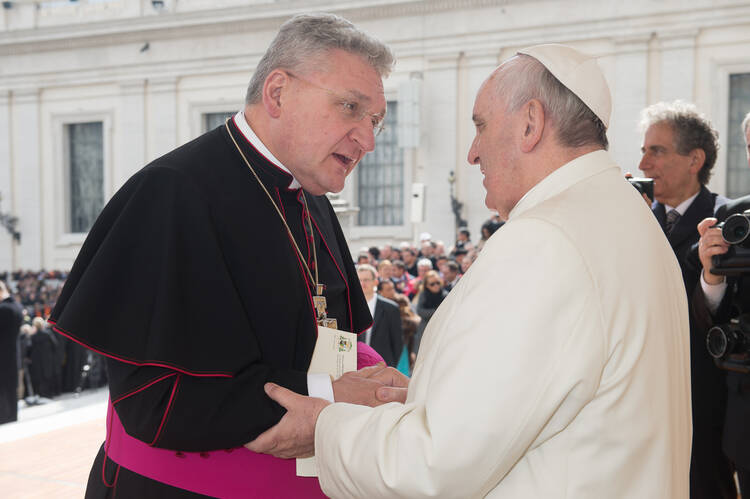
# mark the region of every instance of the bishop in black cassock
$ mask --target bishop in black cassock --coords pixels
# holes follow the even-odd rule
[[[230,132],[278,204],[307,262],[312,265],[312,243],[317,249],[320,280],[325,283],[329,316],[337,318],[340,328],[359,333],[372,323],[341,228],[326,197],[306,195],[314,229],[314,242],[307,237],[303,225],[305,208],[301,189],[288,189],[292,178],[252,148],[233,120],[154,161],[132,177],[105,207],[82,248],[51,317],[58,332],[109,358],[110,398],[129,435],[160,448],[199,452],[235,448],[250,441],[279,420],[285,411],[263,393],[263,384],[270,381],[307,395],[306,372],[316,340],[316,317],[312,305],[310,284],[282,222],[231,140]],[[134,473],[105,458],[104,444],[92,469],[87,497],[105,497],[116,481],[119,496],[128,498],[158,491],[162,497],[185,496],[183,492]]]

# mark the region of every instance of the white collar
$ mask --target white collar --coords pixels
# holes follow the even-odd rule
[[[522,196],[510,212],[508,217],[509,221],[513,218],[567,189],[580,180],[599,173],[610,168],[618,168],[606,150],[599,149],[580,156],[561,166],[540,181]]]
[[[236,125],[249,143],[262,155],[277,167],[290,175],[292,179],[288,186],[288,189],[297,189],[301,187],[301,185],[294,176],[271,152],[253,131],[246,119],[244,115],[244,111],[240,110],[233,118]]]
[[[676,207],[672,207],[666,204],[664,205],[666,214],[674,208],[680,215],[680,216],[684,215],[684,214],[700,192],[700,190],[689,198],[685,200]]]

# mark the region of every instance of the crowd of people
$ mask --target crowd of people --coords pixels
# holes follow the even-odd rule
[[[56,270],[50,271],[37,271],[23,270],[25,271],[5,272],[0,273],[0,281],[10,284],[13,299],[24,308],[24,314],[26,322],[30,322],[35,317],[48,318],[66,279],[68,273]]]
[[[64,393],[79,392],[85,389],[103,386],[106,382],[106,374],[103,363],[98,355],[87,350],[78,344],[54,332],[46,321],[64,284],[67,273],[59,271],[43,271],[27,271],[7,272],[0,274],[0,283],[6,295],[2,298],[3,312],[0,322],[1,336],[13,341],[4,341],[1,363],[17,368],[4,371],[0,385],[6,401],[0,408],[0,423],[16,420],[17,415],[17,402],[22,399],[29,405],[39,404]],[[15,356],[15,362],[9,361],[11,356]]]
[[[374,290],[391,305],[398,308],[401,319],[401,330],[399,334],[403,348],[392,365],[408,376],[411,372],[424,330],[433,314],[451,290],[476,259],[485,242],[503,223],[495,215],[481,226],[481,239],[475,245],[471,240],[471,231],[465,227],[458,228],[455,244],[447,250],[444,241],[435,241],[428,232],[421,233],[418,246],[406,242],[363,248],[358,252],[356,262],[358,272],[364,270],[372,276],[360,280],[366,299]],[[368,342],[369,335],[360,335],[360,341]],[[375,350],[385,357],[388,353],[380,350],[374,345]]]

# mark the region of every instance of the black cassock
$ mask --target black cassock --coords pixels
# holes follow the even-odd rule
[[[64,347],[61,342],[62,338],[45,328],[30,336],[30,359],[29,372],[34,393],[42,397],[51,398],[57,396],[61,393],[61,371],[64,354]]]
[[[0,301],[0,424],[17,420],[17,403],[18,371],[19,367],[17,363],[17,342],[23,318],[22,308],[11,298],[7,299]]]
[[[131,177],[107,204],[87,237],[50,319],[56,331],[108,357],[111,401],[124,398],[114,406],[128,434],[156,447],[186,451],[205,451],[242,446],[276,423],[285,411],[262,392],[264,383],[273,382],[307,395],[307,371],[317,335],[309,281],[283,224],[222,125],[156,160]],[[371,320],[342,230],[326,197],[308,195],[321,283],[325,283],[329,317],[337,318],[340,329],[359,333],[370,326]],[[309,266],[313,262],[312,249],[303,226],[304,210],[301,190],[287,189],[292,178],[255,151],[230,119],[231,132],[281,210]],[[115,487],[106,487],[102,478],[103,453],[101,449],[89,479],[87,497],[126,497],[189,497],[193,494],[120,469]],[[110,485],[115,479],[118,466],[109,459],[104,472]]]

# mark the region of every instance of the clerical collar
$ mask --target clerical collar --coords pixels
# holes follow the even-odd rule
[[[260,153],[267,158],[270,162],[283,171],[291,176],[291,180],[288,186],[288,189],[297,189],[301,187],[301,185],[289,170],[275,157],[254,132],[247,121],[244,115],[244,111],[240,110],[233,118],[235,124],[250,144]]]
[[[669,212],[670,210],[675,209],[681,216],[684,215],[687,210],[692,203],[700,192],[700,190],[692,196],[681,203],[676,207],[672,207],[666,204],[665,205],[665,212]]]

